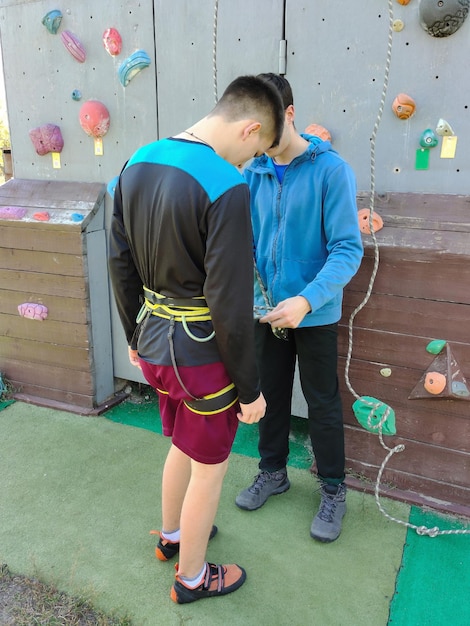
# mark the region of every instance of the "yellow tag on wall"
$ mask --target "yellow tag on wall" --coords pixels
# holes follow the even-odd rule
[[[59,169],[61,168],[60,153],[56,152],[52,152],[52,165],[54,169]]]
[[[94,138],[94,152],[95,156],[102,156],[103,154],[103,142],[101,137],[97,138]]]
[[[455,156],[457,142],[458,138],[454,135],[450,136],[444,136],[443,138],[440,157],[443,158],[454,158]]]

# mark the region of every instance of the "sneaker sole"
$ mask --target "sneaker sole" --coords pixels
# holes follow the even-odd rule
[[[255,507],[251,507],[244,505],[240,504],[235,500],[237,507],[243,510],[252,511],[257,510],[263,506],[272,495],[279,495],[286,492],[290,487],[290,483],[287,479],[287,483],[279,487],[271,493],[265,501]]]

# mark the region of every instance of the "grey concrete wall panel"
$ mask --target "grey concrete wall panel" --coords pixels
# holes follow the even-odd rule
[[[273,0],[259,2],[240,0],[235,3],[224,0],[218,2],[216,42],[214,57],[215,0],[180,0],[170,3],[166,0],[154,0],[155,15],[159,132],[160,137],[176,134],[199,119],[212,109],[216,101],[215,82],[217,86],[217,97],[221,96],[225,87],[239,75],[278,70],[278,53],[283,21],[283,0]],[[216,66],[216,78],[214,81],[214,62]]]
[[[375,155],[376,187],[378,192],[392,191],[461,194],[469,194],[468,166],[470,162],[470,143],[466,140],[470,133],[470,85],[465,79],[470,48],[470,24],[467,20],[454,35],[438,39],[427,34],[419,24],[418,1],[404,6],[392,1],[393,20],[402,20],[404,27],[401,31],[393,31],[389,80],[384,109],[377,136]],[[389,34],[389,1],[364,0],[360,2],[321,0],[310,1],[286,0],[287,76],[293,86],[296,97],[297,127],[302,130],[310,123],[318,123],[329,129],[333,137],[333,146],[354,166],[360,190],[370,189],[370,141],[379,110],[384,82]],[[440,159],[442,137],[437,147],[430,150],[429,170],[415,170],[415,159],[421,133],[428,128],[435,128],[440,117],[448,120],[458,138],[455,159]],[[390,109],[397,93],[408,93],[417,103],[416,113],[408,120],[399,120]]]
[[[156,137],[157,133],[153,17],[152,2],[70,1],[54,5],[48,0],[34,2],[10,2],[0,9],[0,23],[6,91],[11,135],[14,175],[21,178],[95,182],[106,182],[119,172],[125,159],[141,144]],[[103,156],[95,156],[93,140],[81,128],[78,118],[81,105],[90,98],[102,101],[110,112],[110,129],[103,139]],[[38,156],[28,134],[29,130],[46,123],[54,123],[60,127],[64,141],[60,169],[53,169],[51,154]],[[152,59],[151,65],[137,75],[125,89],[119,80],[117,71],[121,63],[137,49],[145,49]],[[80,64],[68,51],[62,42],[60,33],[67,29],[77,36],[86,50],[86,61]],[[118,28],[124,44],[120,56],[113,57],[106,52],[102,40],[103,32],[110,27]],[[60,8],[63,17],[58,34],[51,35],[42,23],[42,19],[51,8]],[[75,102],[71,97],[74,89],[80,90],[83,98]]]

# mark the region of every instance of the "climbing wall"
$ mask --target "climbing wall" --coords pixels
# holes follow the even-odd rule
[[[293,86],[298,130],[317,123],[330,131],[333,147],[353,166],[358,182],[358,209],[367,208],[373,197],[377,213],[384,212],[379,244],[383,252],[372,300],[356,323],[358,332],[350,375],[360,394],[382,395],[385,402],[397,401],[397,433],[411,442],[424,441],[422,471],[401,464],[388,478],[402,487],[413,486],[431,494],[438,481],[441,495],[450,483],[455,462],[468,471],[470,452],[463,444],[467,430],[465,399],[407,398],[431,364],[424,347],[433,337],[446,340],[468,378],[467,330],[468,285],[468,208],[470,148],[470,87],[465,79],[470,48],[469,0],[366,0],[336,3],[329,0],[238,0],[170,0],[51,2],[47,0],[0,0],[0,30],[12,145],[14,176],[22,179],[108,183],[140,144],[178,132],[207,113],[232,79],[242,73],[283,72]],[[379,466],[381,450],[371,451],[377,437],[359,429],[351,410],[354,397],[342,381],[348,424],[348,454],[355,471],[374,474]],[[363,235],[367,254],[358,276],[347,291],[341,330],[341,365],[345,363],[348,345],[348,316],[367,293],[376,249],[370,235]],[[128,363],[126,344],[113,301],[110,297],[114,377],[143,382],[140,373]],[[306,415],[305,405],[297,383],[292,408],[294,414]],[[466,498],[470,485],[462,478],[451,494],[458,502]],[[425,461],[434,453],[437,445],[440,458],[430,482]],[[79,114],[90,99],[101,103],[92,109],[95,120]],[[111,202],[105,197],[105,227],[109,225]],[[384,356],[384,340],[394,347]],[[448,468],[445,478],[437,476],[442,466]],[[378,370],[392,370],[387,380]],[[56,13],[62,16],[54,33]],[[443,424],[447,414],[453,415],[448,425]],[[119,38],[122,47],[111,51]],[[428,11],[438,13],[434,23]],[[398,329],[405,331],[397,344]]]
[[[310,123],[319,123],[330,130],[334,146],[349,162],[356,172],[359,190],[369,190],[371,175],[371,140],[382,106],[383,110],[374,143],[375,182],[379,191],[391,191],[450,194],[465,194],[469,192],[468,167],[470,160],[470,146],[466,140],[470,133],[470,87],[463,79],[470,50],[470,19],[465,21],[459,30],[447,37],[433,37],[421,26],[421,16],[427,4],[434,7],[439,3],[429,0],[413,0],[409,2],[393,0],[363,0],[359,2],[342,2],[340,7],[328,0],[309,2],[286,0],[287,75],[293,86],[296,100],[297,126],[301,131]],[[437,145],[422,152],[420,141],[423,133],[429,129],[435,132],[441,118],[449,124],[456,138],[455,154],[444,137],[437,135]],[[401,119],[391,110],[395,99],[403,94],[414,100],[415,110],[410,118],[403,109]],[[449,13],[461,14],[468,1],[447,0],[442,3]],[[443,146],[449,148],[442,158]]]

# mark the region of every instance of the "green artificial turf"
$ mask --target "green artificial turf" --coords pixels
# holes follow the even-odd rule
[[[340,538],[332,544],[319,544],[309,537],[309,527],[319,502],[315,479],[306,469],[288,467],[292,488],[285,494],[271,498],[263,508],[254,512],[241,511],[233,504],[237,492],[249,484],[257,470],[257,459],[237,452],[232,455],[216,521],[220,532],[209,544],[207,559],[216,562],[238,562],[247,569],[247,582],[239,591],[226,597],[179,606],[170,601],[169,592],[174,573],[173,563],[160,563],[154,556],[155,538],[148,533],[160,526],[160,474],[170,442],[158,433],[158,414],[152,401],[132,405],[131,401],[99,417],[85,417],[17,402],[0,412],[0,461],[1,495],[0,562],[7,563],[11,571],[36,576],[72,594],[87,594],[98,609],[127,613],[137,626],[173,625],[210,626],[227,623],[246,626],[386,626],[407,529],[387,520],[377,509],[373,497],[351,490],[348,495],[348,510]],[[117,409],[149,420],[153,428],[131,426],[117,421]],[[387,500],[387,511],[401,519],[408,519],[409,506]]]

